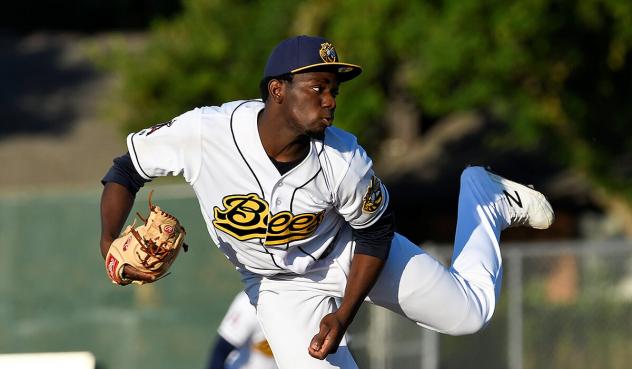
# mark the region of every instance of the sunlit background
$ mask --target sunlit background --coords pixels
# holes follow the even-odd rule
[[[285,38],[300,34],[319,35],[332,39],[341,60],[363,66],[362,76],[341,86],[335,124],[354,133],[373,158],[376,170],[390,189],[398,230],[448,264],[455,223],[459,173],[468,164],[486,164],[505,176],[532,184],[548,195],[556,211],[557,221],[548,231],[517,229],[504,233],[505,280],[502,299],[490,326],[473,336],[451,337],[436,335],[384,310],[365,306],[351,328],[353,353],[362,368],[500,368],[628,368],[632,359],[632,169],[632,3],[628,0],[502,0],[418,1],[368,0],[330,1],[127,0],[45,2],[26,0],[5,4],[0,14],[0,195],[0,368],[17,354],[55,353],[86,354],[90,359],[83,368],[118,369],[145,368],[204,368],[220,320],[240,285],[239,276],[210,241],[194,195],[180,178],[164,178],[149,184],[139,193],[135,211],[145,212],[148,190],[155,189],[154,201],[179,216],[187,228],[190,252],[179,256],[169,277],[155,284],[121,288],[108,282],[98,247],[100,180],[114,157],[126,152],[125,134],[170,119],[194,107],[258,97],[258,86],[270,49]],[[54,356],[28,356],[49,362],[32,367],[53,367]]]

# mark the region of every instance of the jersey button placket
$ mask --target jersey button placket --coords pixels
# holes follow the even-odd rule
[[[276,201],[275,199],[274,203],[277,208],[282,204],[281,196],[282,198],[281,191],[282,193],[281,188],[283,187],[283,183],[284,182],[280,181],[276,184],[276,190],[274,194],[274,197],[276,197]],[[278,211],[280,209],[276,209],[278,213]]]
[[[272,226],[272,217],[277,214],[281,211],[281,206],[283,202],[282,199],[282,195],[280,189],[282,186],[282,182],[276,183],[276,185],[271,195],[270,202],[270,209],[269,216],[267,224],[266,239],[271,233],[270,227]],[[278,223],[277,225],[274,227],[278,227]]]

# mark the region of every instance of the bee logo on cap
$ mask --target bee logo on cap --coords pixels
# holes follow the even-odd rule
[[[324,62],[329,63],[336,62],[338,59],[337,54],[334,47],[331,43],[326,42],[321,44],[321,48],[319,52],[321,58]]]

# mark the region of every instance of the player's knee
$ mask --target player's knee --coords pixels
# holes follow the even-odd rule
[[[470,314],[467,319],[457,326],[449,331],[445,332],[450,335],[456,336],[473,334],[483,329],[488,323],[490,321],[483,316],[478,314]]]

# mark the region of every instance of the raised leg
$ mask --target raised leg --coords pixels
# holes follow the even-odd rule
[[[549,204],[539,192],[492,174],[480,167],[469,167],[462,173],[458,210],[458,219],[451,267],[446,268],[428,254],[401,235],[396,235],[385,268],[369,296],[370,301],[403,315],[423,326],[443,333],[456,335],[473,333],[479,330],[491,319],[500,288],[502,276],[502,262],[499,246],[500,232],[509,226],[523,225],[547,228],[554,218]],[[520,199],[518,204],[507,198],[508,194]]]

